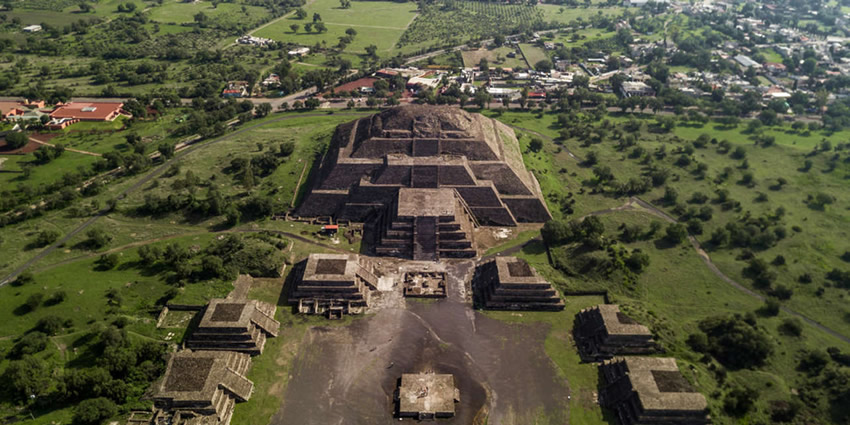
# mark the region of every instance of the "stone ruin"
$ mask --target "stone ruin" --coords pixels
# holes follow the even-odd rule
[[[674,358],[628,357],[607,361],[599,366],[603,376],[599,398],[600,404],[614,411],[622,425],[660,424],[675,425],[702,425],[711,423],[707,410],[707,403],[705,397],[696,391],[680,372]]]
[[[453,375],[449,374],[419,373],[421,374],[403,374],[399,382],[399,386],[396,396],[398,404],[398,416],[414,418],[420,420],[432,420],[436,418],[449,418],[455,416],[455,403],[460,402],[460,394],[455,385]]]
[[[281,324],[273,318],[277,307],[267,302],[252,300],[212,299],[208,304],[197,328],[186,342],[187,347],[194,350],[213,350],[236,351],[254,355],[261,355],[267,336],[277,336]]]
[[[395,256],[424,261],[435,261],[441,258],[470,258],[476,256],[476,250],[471,236],[473,227],[469,219],[468,211],[462,206],[462,201],[453,189],[420,189],[400,188],[396,199],[391,202],[378,218],[377,225],[379,232],[375,252],[380,255]]]
[[[515,257],[503,257],[499,256],[478,266],[473,277],[472,285],[480,305],[486,309],[503,310],[530,310],[559,311],[564,309],[564,303],[555,289],[523,260]]]
[[[164,377],[154,389],[153,401],[156,410],[150,422],[159,425],[229,425],[235,403],[246,401],[251,397],[253,390],[253,383],[244,376],[251,365],[251,357],[246,354],[230,351],[194,351],[184,350],[171,355]]]
[[[296,273],[296,282],[289,296],[290,302],[297,304],[299,313],[310,314],[326,314],[331,318],[338,318],[345,314],[358,314],[363,312],[368,305],[371,289],[376,289],[378,280],[373,271],[373,266],[363,258],[354,254],[325,254],[316,253],[310,254],[300,273]]]
[[[476,224],[485,225],[512,226],[522,222],[545,222],[551,218],[536,179],[524,166],[518,141],[512,129],[498,121],[448,106],[410,105],[397,107],[338,126],[329,148],[314,176],[312,189],[296,214],[306,217],[332,216],[338,220],[364,222],[377,215],[399,198],[400,189],[446,189],[454,193]]]
[[[403,280],[404,296],[409,297],[432,298],[443,298],[447,296],[447,289],[446,285],[447,279],[446,272],[442,271],[408,271],[403,274]]]
[[[574,336],[580,355],[584,361],[597,361],[621,355],[651,354],[660,351],[660,347],[656,344],[649,329],[621,312],[618,305],[604,304],[581,310],[575,317]]]

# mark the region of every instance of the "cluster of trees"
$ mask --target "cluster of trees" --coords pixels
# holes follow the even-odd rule
[[[209,246],[197,252],[192,252],[186,247],[175,243],[167,245],[164,249],[154,245],[141,247],[138,252],[144,267],[164,267],[172,273],[173,280],[180,283],[204,281],[209,279],[232,280],[240,273],[245,273],[260,277],[277,277],[285,259],[281,250],[287,246],[286,240],[271,232],[261,232],[243,236],[230,234],[221,239],[213,241]]]
[[[755,368],[763,365],[774,351],[774,344],[764,331],[758,329],[755,315],[751,314],[744,315],[736,314],[709,317],[699,323],[700,332],[689,335],[688,343],[695,351],[712,355],[718,362],[731,369]]]
[[[129,336],[125,330],[112,325],[101,331],[93,331],[82,339],[96,341],[87,347],[87,355],[94,359],[94,364],[84,367],[66,369],[59,379],[55,378],[53,361],[36,355],[47,346],[46,337],[40,330],[26,335],[20,339],[33,339],[32,335],[42,335],[35,338],[43,339],[42,344],[31,346],[31,351],[13,359],[2,374],[4,382],[3,389],[11,399],[21,403],[34,403],[39,406],[62,405],[74,405],[74,421],[80,424],[96,424],[116,414],[120,406],[139,400],[152,382],[162,374],[165,367],[166,345],[155,341],[139,341]]]

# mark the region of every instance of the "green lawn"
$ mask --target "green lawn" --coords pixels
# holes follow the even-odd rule
[[[520,48],[530,68],[534,68],[534,67],[539,61],[547,59],[548,57],[544,49],[538,47],[531,44],[519,44]]]
[[[308,14],[307,18],[300,20],[293,15],[275,22],[255,32],[255,36],[311,47],[317,43],[331,47],[337,44],[339,37],[345,36],[346,29],[353,28],[358,32],[352,43],[347,46],[346,52],[364,54],[366,46],[373,45],[378,47],[379,54],[391,51],[402,32],[416,16],[416,7],[411,3],[402,3],[386,1],[352,2],[350,9],[342,9],[337,0],[317,0],[304,8]],[[312,23],[313,13],[319,13],[328,30],[319,34],[314,31],[308,34],[304,29],[304,24]],[[289,26],[295,24],[299,25],[298,31],[294,34]]]
[[[541,4],[537,6],[542,9],[544,20],[548,22],[555,22],[563,24],[567,24],[579,18],[586,20],[591,16],[601,13],[605,15],[618,15],[625,9],[621,7],[602,8],[598,7],[582,8],[575,8],[563,7],[558,5],[548,4]]]
[[[152,20],[162,23],[173,24],[191,23],[194,22],[194,17],[199,13],[203,13],[211,19],[234,18],[242,16],[236,19],[243,19],[247,18],[253,20],[268,13],[264,8],[256,6],[244,6],[238,3],[229,3],[223,2],[214,7],[212,3],[208,1],[192,2],[185,2],[177,0],[164,2],[162,6],[153,7],[150,12]],[[245,12],[242,11],[242,7],[246,8]]]

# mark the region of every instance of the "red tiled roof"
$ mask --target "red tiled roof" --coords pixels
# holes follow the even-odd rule
[[[112,120],[120,113],[123,103],[115,102],[105,103],[95,103],[73,102],[57,107],[54,111],[50,113],[50,117],[54,119],[69,118],[77,118],[83,120],[94,120],[101,121]]]

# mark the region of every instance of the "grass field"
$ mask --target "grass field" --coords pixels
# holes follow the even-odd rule
[[[416,16],[416,8],[414,4],[385,1],[353,2],[349,9],[342,9],[336,0],[316,0],[303,8],[308,14],[307,18],[300,20],[293,15],[275,22],[255,32],[254,36],[269,38],[278,41],[313,47],[317,42],[331,48],[337,44],[339,37],[345,36],[346,29],[354,28],[358,33],[344,51],[352,53],[365,54],[365,48],[370,45],[378,46],[379,55],[385,55],[392,50],[400,35]],[[312,23],[313,13],[319,13],[328,30],[322,33],[305,33],[304,23]],[[290,27],[293,23],[299,25],[299,30],[294,34]]]
[[[531,44],[520,44],[519,46],[530,68],[533,68],[539,61],[547,59],[548,57],[546,53],[542,48],[535,46]]]
[[[491,68],[499,67],[506,68],[523,68],[527,66],[518,53],[515,58],[508,58],[507,55],[512,52],[516,52],[514,48],[504,47],[485,48],[481,48],[474,50],[466,50],[462,51],[463,63],[464,67],[474,67],[479,65],[481,59],[487,59],[488,63]]]
[[[256,6],[244,6],[238,3],[229,3],[223,2],[214,7],[210,1],[186,2],[175,0],[164,2],[162,6],[158,6],[151,9],[151,19],[157,22],[172,24],[193,23],[195,15],[199,13],[203,13],[211,19],[229,18],[242,17],[239,19],[244,19],[255,20],[268,12],[263,8]],[[245,12],[242,11],[242,7],[245,7]]]

